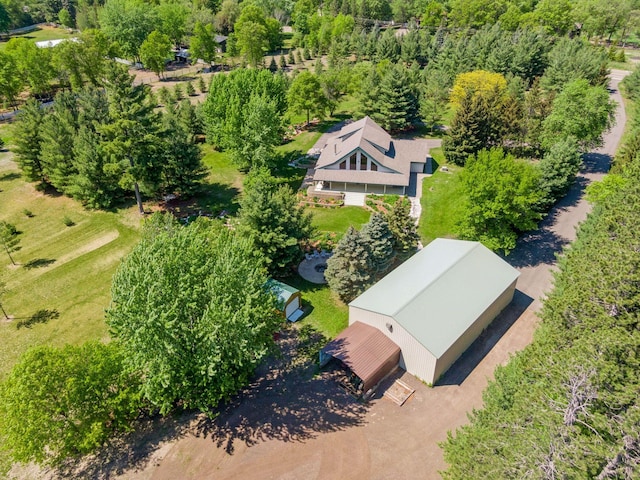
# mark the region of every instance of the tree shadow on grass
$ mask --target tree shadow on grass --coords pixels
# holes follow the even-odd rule
[[[0,181],[10,181],[15,180],[21,178],[20,174],[16,172],[9,172],[0,176]],[[1,148],[0,151],[2,151]]]
[[[26,318],[19,320],[16,324],[16,329],[27,328],[32,328],[34,324],[47,323],[51,320],[59,318],[60,314],[58,310],[54,309],[41,309],[36,312],[30,316]]]
[[[228,215],[232,215],[236,213],[239,207],[238,201],[239,191],[238,189],[225,184],[217,183],[208,183],[201,186],[201,190],[198,194],[188,198],[179,198],[163,202],[161,205],[165,210],[171,213],[178,218],[187,218],[193,216],[205,215],[209,216],[222,218]]]
[[[201,419],[196,428],[196,434],[211,438],[218,448],[224,448],[228,454],[234,454],[236,442],[242,442],[249,446],[272,439],[286,442],[303,442],[314,438],[322,433],[338,431],[363,424],[367,406],[357,401],[338,386],[330,372],[317,373],[317,365],[308,361],[308,348],[315,350],[317,341],[312,333],[301,340],[293,330],[284,334],[280,341],[282,356],[259,369],[255,380],[242,392],[221,409],[219,416],[214,419]]]
[[[37,268],[43,268],[55,263],[56,259],[49,259],[39,258],[30,261],[24,264],[22,268],[29,270]]]

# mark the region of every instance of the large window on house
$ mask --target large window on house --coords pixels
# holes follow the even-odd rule
[[[350,156],[350,170],[356,170],[357,155],[358,154],[354,153]]]

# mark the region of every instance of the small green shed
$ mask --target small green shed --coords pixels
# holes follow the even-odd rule
[[[291,286],[273,279],[269,279],[268,284],[269,286],[278,299],[278,308],[283,314],[286,319],[295,322],[302,316],[302,311],[301,294],[299,290]]]

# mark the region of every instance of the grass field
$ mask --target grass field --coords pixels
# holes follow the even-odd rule
[[[14,35],[9,38],[26,38],[34,42],[67,38],[73,37],[79,35],[76,33],[69,33],[66,29],[44,26],[36,30],[24,34]],[[4,50],[8,40],[6,41],[0,41],[0,51]]]
[[[8,153],[0,153],[0,219],[15,224],[20,234],[20,249],[13,255],[18,265],[13,267],[4,251],[0,257],[0,273],[7,283],[8,293],[2,298],[6,312],[15,318],[11,321],[0,320],[0,378],[5,375],[20,355],[30,346],[41,344],[61,345],[67,343],[80,343],[90,339],[106,338],[107,333],[104,321],[104,310],[109,305],[111,277],[120,260],[133,246],[138,238],[139,218],[132,208],[117,213],[86,211],[77,202],[61,196],[50,196],[36,191],[32,185],[24,182],[14,164],[8,161]],[[40,311],[50,318],[48,322],[35,324],[30,327],[17,328],[18,323],[27,319]],[[63,220],[65,216],[74,222],[74,226],[66,226]],[[29,217],[23,212],[26,208],[33,216]]]
[[[421,201],[422,212],[418,228],[418,232],[424,245],[439,237],[455,238],[456,226],[464,210],[461,196],[459,174],[462,168],[448,165],[449,172],[444,172],[437,170],[435,174],[423,180],[423,192]],[[440,149],[435,149],[432,154],[439,164],[443,165]]]
[[[368,222],[371,214],[370,210],[356,206],[347,206],[336,208],[314,208],[311,210],[313,214],[313,225],[317,228],[319,232],[336,232],[340,238],[350,225],[358,229],[364,224]]]

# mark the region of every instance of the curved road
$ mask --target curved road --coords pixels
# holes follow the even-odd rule
[[[542,223],[539,229],[526,235],[520,240],[516,249],[507,257],[507,261],[520,270],[521,275],[518,281],[518,289],[534,299],[531,308],[538,310],[541,305],[540,300],[552,285],[552,271],[555,264],[555,256],[566,245],[576,238],[576,228],[586,217],[591,208],[584,198],[584,189],[592,181],[600,180],[608,170],[610,162],[619,144],[625,128],[626,116],[622,99],[618,89],[618,83],[630,72],[619,70],[612,70],[610,76],[610,86],[611,98],[618,103],[615,119],[615,124],[610,131],[605,134],[603,147],[591,152],[584,157],[584,166],[573,187],[565,198],[558,203]]]

